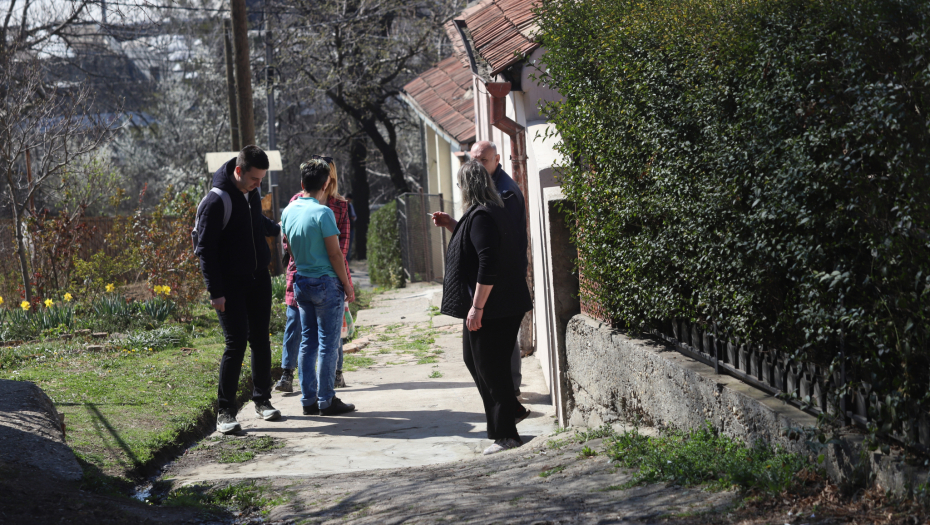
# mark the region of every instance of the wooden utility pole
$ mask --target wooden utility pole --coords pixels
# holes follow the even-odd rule
[[[255,132],[249,51],[248,26],[248,16],[245,0],[230,0],[232,24],[233,48],[235,60],[235,74],[238,103],[239,138],[241,147],[255,144]]]
[[[276,122],[274,98],[274,84],[273,49],[271,25],[269,13],[265,12],[265,33],[264,37],[265,49],[265,68],[267,115],[268,149],[272,151],[276,150]],[[267,175],[269,190],[272,196],[272,211],[275,221],[280,220],[280,214],[278,196],[277,172],[269,171]],[[275,240],[273,254],[273,267],[275,276],[283,273],[281,253],[279,251],[280,243]]]
[[[236,90],[234,60],[232,44],[232,24],[229,18],[223,20],[224,38],[224,53],[226,68],[227,96],[229,110],[231,151],[241,151],[241,146],[239,134],[238,111],[238,106]]]

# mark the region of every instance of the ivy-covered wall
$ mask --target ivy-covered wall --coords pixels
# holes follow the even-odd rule
[[[869,384],[884,403],[882,421],[897,423],[919,403],[930,407],[930,293],[930,37],[930,4],[923,0],[717,0],[543,1],[539,14],[549,84],[565,97],[544,109],[561,134],[560,151],[573,162],[560,172],[563,193],[572,201],[584,277],[600,286],[587,286],[584,299],[598,303],[617,325],[634,327],[684,318],[700,324],[716,323],[727,336],[781,350],[827,365],[835,360],[843,336],[853,378]]]

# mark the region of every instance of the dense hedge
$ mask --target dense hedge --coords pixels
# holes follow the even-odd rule
[[[376,285],[394,288],[400,288],[405,286],[405,276],[402,262],[398,226],[396,215],[396,202],[392,201],[376,211],[371,216],[367,239],[368,245],[368,269],[371,281]]]
[[[584,291],[619,325],[638,326],[684,317],[698,323],[715,323],[729,335],[827,364],[836,357],[842,330],[855,375],[881,392],[893,420],[900,420],[907,398],[928,405],[930,319],[930,97],[930,4],[923,0],[780,0],[775,2],[650,0],[569,2],[544,0],[539,17],[549,84],[563,93],[564,100],[545,109],[561,133],[560,151],[573,163],[562,170],[562,190],[574,203],[584,276],[602,285]]]

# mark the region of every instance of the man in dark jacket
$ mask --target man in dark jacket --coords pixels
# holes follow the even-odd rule
[[[242,430],[236,418],[237,411],[236,400],[238,383],[247,342],[251,348],[253,389],[252,397],[257,415],[266,420],[277,420],[281,414],[270,403],[272,385],[269,329],[271,306],[271,284],[268,268],[272,256],[264,237],[278,235],[280,227],[262,214],[259,188],[269,166],[267,155],[258,146],[245,146],[238,156],[225,163],[213,176],[213,187],[227,193],[228,199],[214,192],[209,194],[199,212],[197,224],[198,243],[195,252],[199,257],[206,286],[224,332],[226,346],[220,365],[218,395],[219,412],[217,426],[219,432],[230,433]],[[227,216],[226,204],[232,207]]]
[[[505,172],[500,164],[500,156],[494,143],[489,141],[478,141],[472,147],[469,153],[471,158],[480,162],[491,176],[496,188],[504,203],[505,210],[517,239],[517,251],[520,255],[524,277],[528,269],[527,248],[528,244],[526,222],[526,212],[524,195],[514,180]],[[519,398],[522,379],[520,350],[518,343],[515,347],[511,362],[515,392]],[[455,229],[457,221],[448,214],[441,212],[434,212],[432,216],[435,226],[446,227],[451,233]]]

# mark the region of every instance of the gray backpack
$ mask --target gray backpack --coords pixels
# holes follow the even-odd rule
[[[224,230],[227,225],[231,216],[232,204],[228,193],[218,188],[214,187],[209,192],[216,194],[221,198],[224,207],[223,228]],[[199,202],[195,218],[195,223],[191,233],[193,249],[196,252],[199,242],[199,235],[197,229],[200,217],[206,200],[209,195],[209,193]]]

